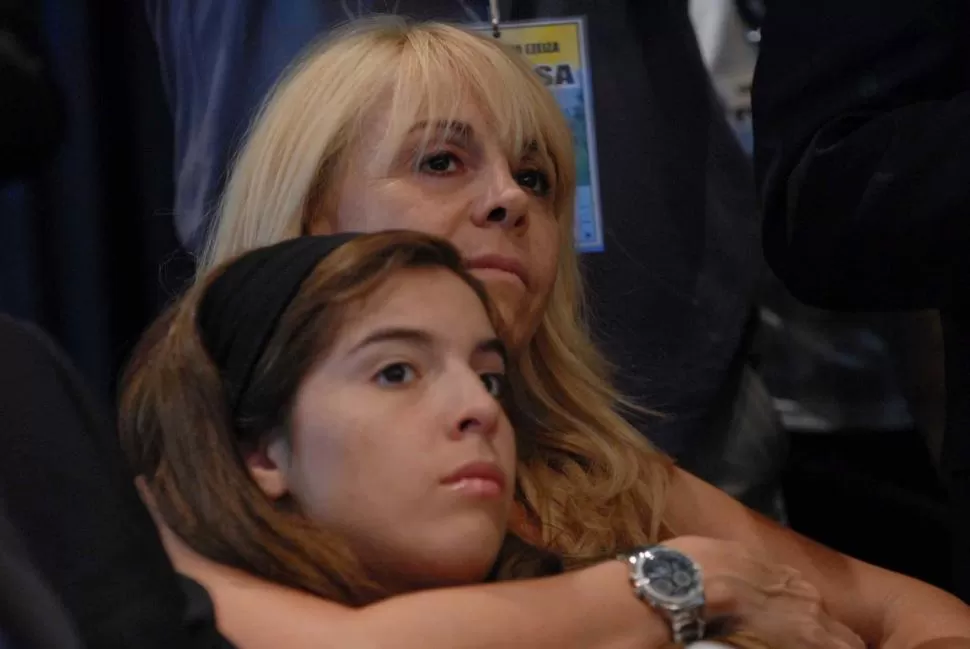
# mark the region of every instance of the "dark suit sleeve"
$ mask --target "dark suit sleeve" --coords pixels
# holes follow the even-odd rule
[[[0,0],[0,181],[33,172],[50,159],[64,136],[65,120],[61,99],[43,57],[40,39],[40,14],[39,3],[16,0]]]
[[[970,237],[970,86],[966,33],[970,3],[960,0],[774,0],[768,6],[753,94],[757,176],[765,213],[764,244],[768,263],[796,296],[809,303],[835,309],[946,307],[959,282],[958,269],[966,267]]]
[[[86,647],[159,647],[228,647],[216,631],[210,608],[199,607],[200,593],[187,600],[184,589],[165,554],[151,519],[139,500],[112,427],[88,394],[79,375],[50,340],[36,330],[0,316],[0,448],[0,491],[8,518],[26,542],[34,564],[75,621]]]
[[[82,645],[74,625],[61,603],[40,577],[29,558],[19,535],[6,518],[0,506],[0,649],[27,647],[55,647],[59,649],[81,649]]]

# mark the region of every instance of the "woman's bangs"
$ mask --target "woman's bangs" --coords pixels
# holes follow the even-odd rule
[[[417,149],[419,158],[424,154],[426,149],[457,135],[461,127],[459,121],[461,110],[469,98],[469,92],[462,80],[440,65],[429,65],[427,61],[418,62],[406,52],[401,58],[397,77],[390,92],[390,106],[387,127],[378,154],[382,164],[390,165],[408,139],[419,135]]]
[[[556,163],[561,157],[560,152],[549,149],[561,134],[553,132],[557,115],[549,116],[549,107],[559,110],[553,98],[530,75],[531,69],[510,64],[506,54],[470,35],[464,35],[470,42],[452,43],[440,34],[417,33],[412,35],[399,60],[396,78],[390,89],[390,107],[387,128],[378,153],[381,164],[390,165],[408,137],[412,137],[416,127],[422,129],[418,150],[423,153],[428,147],[458,134],[462,107],[470,103],[478,107],[487,123],[495,129],[510,160],[528,157],[559,178],[560,172]]]
[[[510,159],[527,156],[558,177],[558,171],[554,164],[554,155],[549,148],[555,136],[549,132],[549,120],[545,119],[543,101],[549,99],[540,94],[542,90],[515,69],[500,69],[496,67],[489,67],[486,74],[479,75],[474,80],[476,84],[472,91],[487,114],[487,118],[495,127]]]

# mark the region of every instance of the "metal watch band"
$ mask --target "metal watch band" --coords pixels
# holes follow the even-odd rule
[[[673,640],[676,645],[687,645],[704,639],[705,625],[705,620],[695,611],[669,612]]]

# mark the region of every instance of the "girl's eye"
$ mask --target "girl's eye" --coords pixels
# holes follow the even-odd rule
[[[539,196],[544,196],[549,193],[551,186],[548,175],[541,171],[535,169],[522,171],[516,174],[516,179],[519,184],[535,194]]]
[[[487,390],[495,399],[500,399],[504,397],[507,389],[507,378],[504,374],[498,373],[489,373],[481,375],[481,379]]]
[[[387,366],[380,370],[375,378],[378,385],[385,387],[401,386],[412,382],[416,377],[416,371],[410,364],[404,363],[395,363]]]
[[[455,172],[458,168],[458,160],[456,156],[450,153],[444,152],[432,154],[426,157],[422,160],[419,166],[420,170],[435,174],[446,174]]]

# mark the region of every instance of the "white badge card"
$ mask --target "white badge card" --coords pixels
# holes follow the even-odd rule
[[[584,253],[604,251],[604,241],[601,214],[591,79],[584,17],[550,20],[501,22],[499,38],[522,52],[532,63],[536,72],[554,94],[567,118],[572,132],[576,154],[577,178],[575,234],[577,250]],[[487,30],[490,34],[493,28],[489,26]]]

